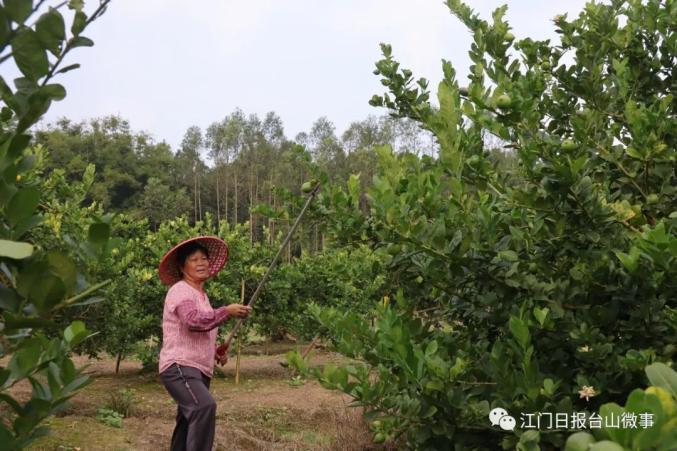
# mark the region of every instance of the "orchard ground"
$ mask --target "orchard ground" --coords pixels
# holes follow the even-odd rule
[[[281,366],[286,351],[304,346],[290,343],[272,343],[246,347],[241,359],[240,384],[235,384],[235,358],[231,358],[221,374],[216,374],[210,390],[218,403],[215,450],[343,450],[386,449],[372,443],[368,423],[363,420],[360,410],[348,406],[350,399],[341,393],[327,390],[314,381],[297,381],[290,370]],[[84,371],[93,378],[93,382],[71,400],[71,405],[67,410],[47,420],[51,430],[50,435],[35,442],[28,450],[154,450],[167,449],[175,422],[176,406],[163,387],[156,373],[142,373],[140,361],[123,360],[116,376],[114,358],[91,360],[84,357],[75,357],[76,366],[91,365]],[[124,389],[133,389],[135,403],[130,417],[124,418],[122,428],[111,427],[97,420],[97,411],[109,402],[112,394]],[[321,350],[313,350],[308,357],[310,365],[322,365],[329,362],[338,363],[345,360],[341,356]],[[30,385],[14,387],[13,393],[23,399],[30,395]]]

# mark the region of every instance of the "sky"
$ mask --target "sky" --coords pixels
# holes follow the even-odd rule
[[[262,117],[270,110],[281,116],[288,139],[309,130],[316,119],[324,115],[335,124],[338,137],[354,121],[388,112],[367,105],[371,96],[385,92],[377,76],[373,75],[374,64],[380,57],[379,42],[391,43],[395,58],[418,77],[430,79],[434,94],[442,73],[441,58],[449,59],[455,67],[460,84],[464,84],[470,62],[467,54],[472,39],[469,33],[441,0],[113,0],[109,10],[83,34],[95,40],[95,47],[75,49],[69,56],[66,64],[79,62],[81,69],[61,75],[58,81],[66,87],[68,94],[64,100],[54,103],[46,116],[47,123],[64,116],[77,121],[113,114],[128,119],[133,130],[149,133],[157,142],[166,141],[176,151],[187,128],[195,124],[203,129],[239,108]],[[582,0],[515,0],[509,2],[506,17],[516,38],[557,39],[551,18],[563,12],[574,18],[586,3]],[[467,4],[487,20],[493,10],[506,2],[494,0],[468,0]],[[2,77],[13,78],[14,73],[3,66],[0,70]],[[89,0],[87,10],[92,10],[98,2]]]

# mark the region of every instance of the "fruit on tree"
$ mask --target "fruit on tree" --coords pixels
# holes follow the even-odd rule
[[[509,42],[512,42],[515,38],[514,34],[510,32],[508,32],[504,35],[504,39]]]
[[[575,150],[578,146],[576,142],[571,139],[566,139],[562,142],[561,146],[562,150],[566,151],[570,151]]]
[[[313,189],[313,185],[310,183],[312,182],[304,182],[301,188],[303,193],[310,193]]]
[[[654,204],[658,203],[659,199],[659,197],[658,195],[654,193],[655,194],[649,194],[646,199],[648,204]]]
[[[500,108],[507,108],[511,106],[512,101],[511,97],[507,94],[501,94],[496,100],[496,105]]]
[[[374,443],[381,443],[385,442],[386,437],[385,436],[383,433],[378,433],[374,435],[374,440],[373,438]]]

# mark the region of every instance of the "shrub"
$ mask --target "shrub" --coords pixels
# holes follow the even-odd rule
[[[111,393],[106,404],[105,404],[104,408],[115,412],[126,418],[132,416],[134,407],[138,402],[135,398],[135,389],[121,389]]]
[[[123,416],[119,413],[113,410],[105,408],[99,408],[97,412],[97,420],[102,423],[108,426],[118,428],[123,428]]]
[[[323,200],[327,223],[339,242],[368,243],[383,259],[394,299],[372,311],[375,320],[342,308],[319,308],[314,311],[338,351],[358,360],[358,364],[309,371],[325,386],[345,391],[367,410],[368,417],[380,421],[374,437],[391,440],[405,435],[410,446],[420,449],[526,448],[539,441],[543,446],[561,448],[566,440],[562,431],[516,431],[510,434],[490,425],[487,413],[496,406],[512,411],[556,413],[598,409],[606,402],[625,402],[626,394],[643,382],[643,368],[656,361],[673,361],[677,339],[677,226],[676,123],[673,79],[675,51],[669,32],[675,25],[674,3],[661,1],[590,3],[574,21],[559,15],[554,21],[562,43],[509,38],[510,28],[503,18],[507,7],[497,9],[490,24],[458,0],[448,0],[448,7],[472,32],[470,84],[461,90],[450,62],[442,61],[443,78],[437,89],[438,106],[431,104],[427,81],[400,67],[389,45],[382,44],[383,57],[375,66],[389,92],[371,99],[372,105],[388,107],[394,116],[411,118],[435,135],[440,149],[436,158],[394,153],[387,146],[378,150],[380,168],[368,190],[369,214],[359,208],[360,193],[355,178],[346,191],[336,188]],[[499,169],[485,139],[490,134],[499,137],[503,152],[517,162],[507,173]],[[592,387],[595,397],[580,398],[582,387]]]

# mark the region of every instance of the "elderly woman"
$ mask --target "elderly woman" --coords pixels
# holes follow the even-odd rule
[[[170,286],[165,299],[163,315],[163,340],[159,360],[160,377],[167,390],[178,405],[176,423],[171,442],[171,450],[207,451],[212,449],[215,430],[216,403],[209,392],[210,381],[213,375],[214,362],[226,363],[225,348],[216,349],[217,327],[230,317],[244,318],[248,315],[252,308],[239,304],[233,304],[213,309],[204,290],[204,283],[224,266],[228,258],[228,246],[218,237],[198,237],[183,242],[171,249],[163,258],[158,271],[162,282]]]

